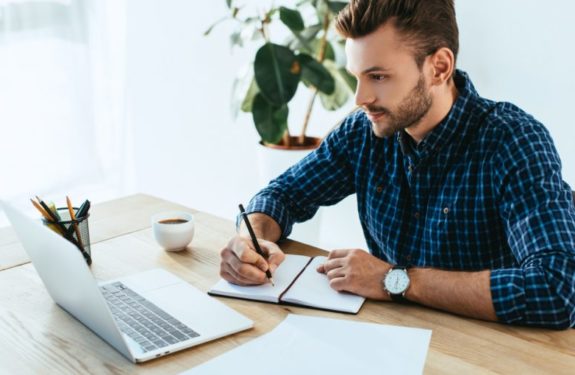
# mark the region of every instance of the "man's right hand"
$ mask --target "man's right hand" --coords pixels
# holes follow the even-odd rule
[[[285,255],[279,247],[273,242],[257,238],[262,251],[267,255],[267,260],[256,252],[252,239],[241,235],[237,235],[231,239],[225,248],[221,252],[220,276],[224,279],[234,284],[243,285],[259,285],[269,282],[266,276],[266,270],[270,269],[272,275],[284,259]]]

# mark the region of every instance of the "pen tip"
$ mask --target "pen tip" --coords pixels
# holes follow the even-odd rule
[[[275,284],[273,278],[270,278],[269,280],[273,287],[274,286],[275,288]]]

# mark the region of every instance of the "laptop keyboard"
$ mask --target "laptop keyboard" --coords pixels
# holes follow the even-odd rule
[[[200,335],[149,301],[120,282],[115,282],[100,287],[121,331],[130,337],[140,345],[144,352],[147,352],[170,345],[175,344]]]

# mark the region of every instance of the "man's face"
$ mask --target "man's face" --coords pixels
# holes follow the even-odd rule
[[[392,24],[389,22],[384,25],[369,35],[359,38],[346,40],[346,52],[348,63],[348,69],[358,80],[355,99],[357,105],[363,108],[372,123],[373,132],[379,137],[389,137],[397,131],[418,125],[428,112],[432,104],[432,98],[424,75],[417,66],[412,50],[401,40]]]

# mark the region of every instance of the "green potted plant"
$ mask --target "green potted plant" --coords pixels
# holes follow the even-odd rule
[[[230,13],[218,21],[205,32],[207,36],[216,24],[228,20],[235,23],[235,28],[231,36],[232,45],[241,47],[255,43],[260,45],[248,69],[244,70],[235,81],[232,92],[232,110],[236,115],[239,110],[250,113],[260,137],[262,145],[275,148],[300,149],[314,149],[320,144],[321,138],[306,136],[311,113],[318,95],[324,108],[328,110],[335,110],[341,108],[355,91],[356,81],[345,69],[344,41],[338,36],[333,27],[333,22],[337,13],[347,5],[347,1],[311,0],[300,0],[291,7],[269,5],[268,9],[250,14],[246,14],[246,7],[237,4],[237,0],[225,0]],[[292,135],[288,127],[289,105],[301,83],[310,90],[310,97],[302,123],[299,135]],[[270,29],[279,27],[285,29],[277,31],[277,37],[271,35]],[[281,42],[277,40],[278,36],[284,38]]]

